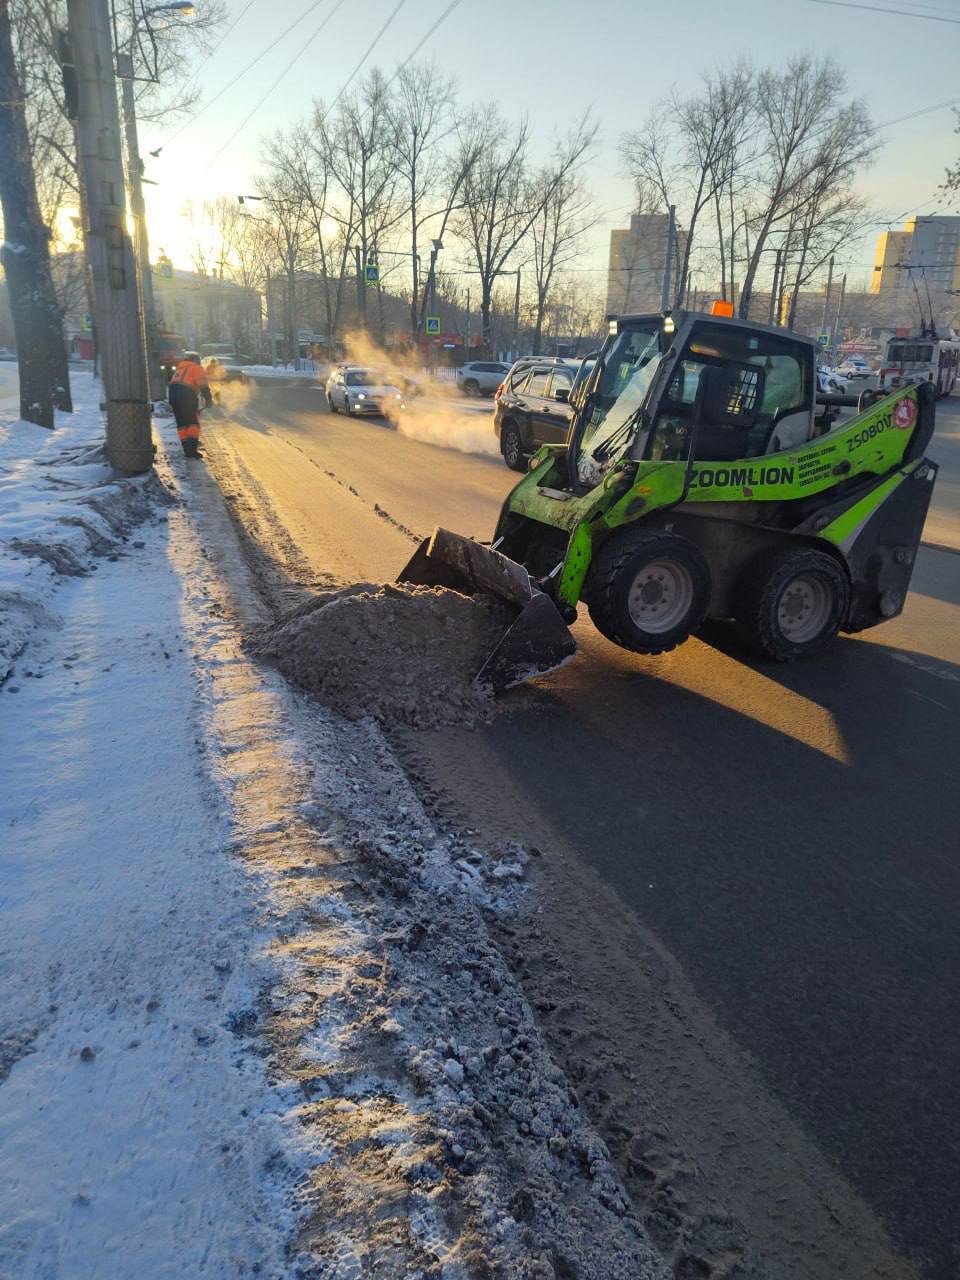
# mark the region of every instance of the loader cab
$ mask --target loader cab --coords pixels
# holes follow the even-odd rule
[[[571,480],[580,491],[596,486],[613,463],[626,457],[638,461],[725,460],[754,457],[797,447],[814,436],[816,346],[812,342],[781,330],[724,317],[680,312],[671,314],[611,318],[609,335],[580,406],[570,437]],[[706,404],[697,401],[702,372],[709,367],[727,370],[729,394],[726,410],[718,413],[716,395]],[[695,407],[701,420],[693,438]]]

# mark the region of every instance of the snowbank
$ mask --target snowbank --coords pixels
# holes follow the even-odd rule
[[[315,382],[321,379],[321,374],[312,371],[298,370],[283,366],[270,366],[253,365],[242,368],[245,374],[257,381],[275,379],[280,379],[286,381],[298,381]]]
[[[546,1048],[531,1009],[488,931],[488,920],[526,909],[527,849],[490,846],[437,828],[372,718],[349,721],[289,688],[279,673],[252,660],[243,641],[268,621],[216,485],[206,470],[179,457],[172,424],[164,423],[177,504],[149,507],[141,533],[90,575],[91,548],[70,547],[81,572],[61,574],[57,627],[42,627],[1,688],[0,753],[5,773],[0,813],[0,960],[0,1274],[21,1280],[260,1276],[262,1280],[470,1280],[483,1274],[521,1280],[664,1280],[668,1273],[633,1214],[609,1156]],[[69,501],[116,485],[87,455],[65,462],[58,451],[36,474],[75,481]],[[23,464],[22,492],[36,492],[33,533],[37,547],[56,546],[61,485],[30,487]],[[54,574],[40,554],[12,553]]]
[[[45,618],[52,594],[66,578],[86,575],[96,557],[114,555],[155,503],[164,499],[164,491],[155,476],[121,477],[104,461],[103,428],[99,406],[100,384],[88,374],[72,374],[75,412],[56,414],[57,429],[53,432],[16,418],[16,406],[10,399],[0,403],[0,682],[4,678],[38,620]]]

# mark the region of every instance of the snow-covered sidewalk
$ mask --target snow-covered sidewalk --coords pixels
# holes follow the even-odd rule
[[[631,1212],[606,1150],[586,1122],[567,1081],[545,1050],[530,1009],[487,931],[485,917],[525,909],[525,850],[480,850],[462,836],[438,833],[374,723],[345,721],[287,688],[277,672],[250,659],[243,642],[262,611],[218,489],[202,465],[179,457],[172,425],[164,422],[159,479],[118,481],[98,461],[94,387],[74,423],[42,438],[11,427],[0,453],[0,541],[5,587],[20,620],[0,686],[0,1280],[157,1280],[168,1277],[418,1280],[486,1277],[651,1280],[667,1274]]]
[[[0,402],[0,681],[37,623],[45,618],[53,594],[66,579],[84,574],[95,557],[113,554],[162,495],[155,475],[122,479],[105,463],[99,410],[100,386],[89,373],[73,374],[74,413],[56,413],[57,430],[51,431],[18,419],[15,395]]]

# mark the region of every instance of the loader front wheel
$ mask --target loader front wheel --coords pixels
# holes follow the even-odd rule
[[[836,635],[847,614],[849,602],[849,583],[841,566],[829,555],[811,548],[788,548],[763,557],[747,569],[740,591],[736,622],[745,642],[759,655],[779,661],[790,661],[817,653]]]
[[[605,637],[624,648],[638,653],[655,654],[667,652],[683,642],[700,625],[707,611],[711,589],[709,569],[697,547],[677,535],[628,529],[609,538],[593,561],[586,586],[586,596],[591,619]]]

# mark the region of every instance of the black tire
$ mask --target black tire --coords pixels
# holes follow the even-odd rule
[[[470,397],[479,397],[480,393],[480,387],[478,382],[473,379],[467,379],[462,386],[465,394]]]
[[[501,450],[505,463],[510,469],[520,472],[526,471],[526,459],[523,449],[522,439],[518,427],[512,422],[507,422],[502,426],[500,440]]]
[[[746,569],[740,589],[735,618],[739,631],[750,648],[759,655],[778,661],[786,662],[813,655],[830,642],[843,624],[848,611],[850,595],[849,581],[841,565],[829,554],[807,547],[782,549],[762,556]]]
[[[337,414],[338,412],[332,396],[327,395],[328,407],[330,414]]]
[[[585,594],[591,619],[604,636],[621,647],[638,653],[653,654],[668,652],[683,642],[701,625],[709,604],[711,585],[709,569],[700,551],[691,543],[677,535],[629,527],[611,536],[604,544],[590,567]]]
[[[858,415],[864,412],[884,398],[885,393],[881,391],[865,389],[860,394],[858,398],[857,409]]]

